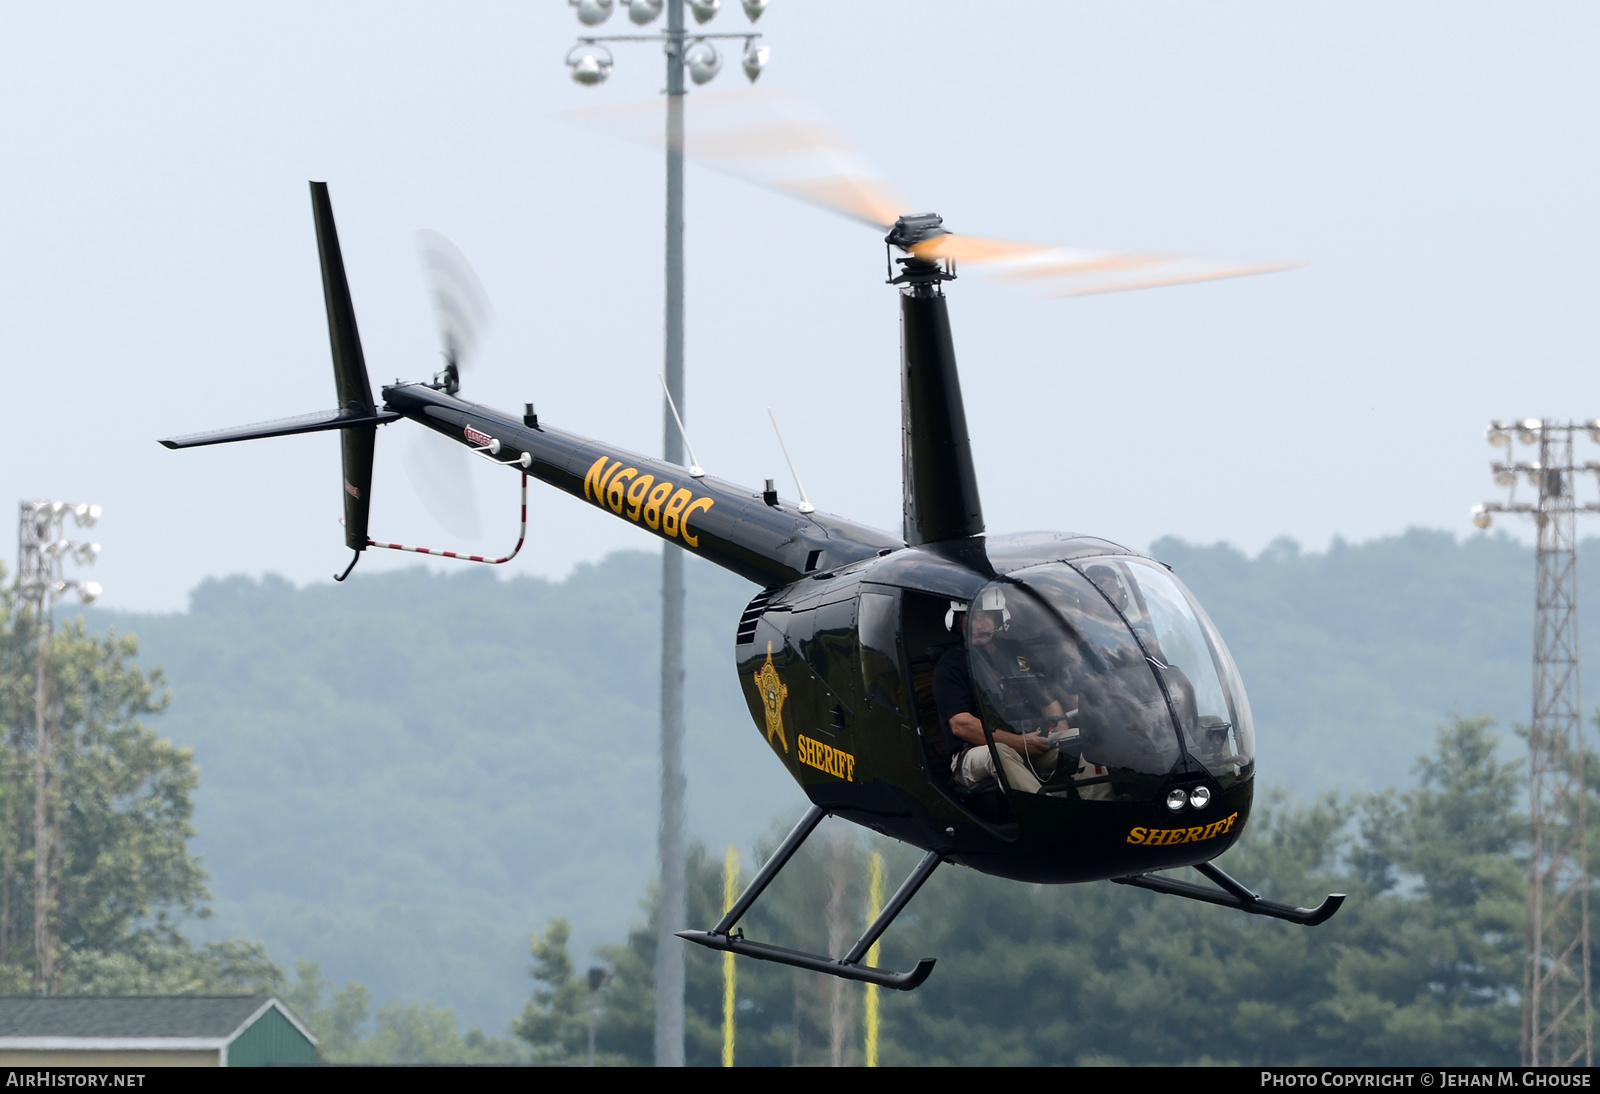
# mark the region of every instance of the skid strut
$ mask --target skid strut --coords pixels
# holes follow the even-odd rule
[[[1153,874],[1144,874],[1112,879],[1118,883],[1215,904],[1254,914],[1276,918],[1306,926],[1316,926],[1331,918],[1339,909],[1346,898],[1342,893],[1329,895],[1315,908],[1298,907],[1264,899],[1210,862],[1194,865],[1195,869],[1215,883],[1219,889]]]
[[[681,930],[677,936],[709,948],[899,990],[913,990],[926,980],[935,965],[934,959],[922,958],[910,972],[894,972],[860,964],[864,957],[942,861],[938,853],[930,851],[897,890],[878,917],[842,959],[747,940],[735,926],[828,813],[822,807],[813,805],[764,865],[719,923],[710,931]]]

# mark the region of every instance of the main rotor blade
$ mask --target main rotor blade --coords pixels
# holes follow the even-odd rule
[[[1295,263],[1226,264],[1190,256],[1137,252],[1095,251],[950,234],[913,245],[912,252],[919,258],[977,264],[1003,280],[1053,282],[1051,296],[1080,296],[1217,280],[1267,273],[1293,268]]]
[[[685,153],[698,161],[755,184],[799,198],[875,228],[887,230],[899,216],[917,210],[877,173],[843,133],[817,116],[813,107],[795,95],[763,89],[689,96],[685,111]],[[1091,250],[963,235],[945,235],[914,246],[917,257],[975,264],[1003,279],[1044,283],[1050,296],[1078,296],[1231,278],[1292,268],[1298,263],[1232,264],[1183,255]],[[616,136],[659,145],[665,142],[661,103],[656,101],[569,112],[568,117]]]
[[[884,178],[875,171],[844,134],[818,116],[796,95],[765,90],[745,90],[696,94],[686,98],[684,153],[697,161],[754,184],[779,191],[885,231],[912,206]],[[629,140],[658,145],[666,144],[659,100],[568,112],[566,116],[579,123]]]

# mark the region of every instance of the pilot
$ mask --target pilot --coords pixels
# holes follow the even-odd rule
[[[955,751],[951,767],[957,784],[970,787],[995,778],[994,757],[998,755],[1008,786],[1021,793],[1039,793],[1042,776],[1047,777],[1054,770],[1059,754],[1044,734],[1019,735],[999,728],[992,729],[995,747],[991,753],[972,687],[966,647],[981,655],[991,648],[996,632],[1009,620],[1002,588],[985,588],[975,608],[954,600],[946,617],[947,628],[959,629],[965,641],[963,646],[951,648],[939,661],[933,674],[933,691],[939,718]]]

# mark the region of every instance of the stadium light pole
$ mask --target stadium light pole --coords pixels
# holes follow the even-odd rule
[[[686,5],[701,25],[716,16],[721,0],[621,0],[631,22],[644,27],[666,11],[666,30],[654,34],[582,35],[565,58],[575,82],[594,87],[606,81],[614,63],[606,42],[659,42],[666,56],[666,198],[664,459],[670,463],[684,463],[684,440],[673,409],[686,418],[684,351],[684,119],[685,71],[696,86],[710,82],[720,70],[722,60],[714,41],[736,39],[744,41],[742,67],[753,83],[770,56],[755,32],[716,34],[688,30],[685,23]],[[683,762],[684,718],[684,583],[682,550],[670,543],[663,545],[660,740],[661,761],[658,848],[660,898],[655,965],[655,1020],[654,1059],[657,1066],[684,1065],[684,945],[674,932],[686,925],[685,850],[686,779]],[[603,24],[612,15],[616,0],[568,0],[585,27]],[[768,0],[741,0],[747,18],[753,24],[765,10]]]
[[[1480,504],[1471,511],[1474,525],[1487,530],[1496,512],[1531,515],[1537,529],[1533,719],[1529,736],[1529,806],[1530,836],[1521,1051],[1523,1065],[1592,1066],[1591,992],[1583,723],[1579,671],[1575,522],[1579,513],[1600,513],[1600,502],[1578,503],[1575,488],[1578,474],[1600,472],[1600,462],[1574,463],[1573,436],[1583,432],[1600,445],[1600,419],[1582,423],[1526,418],[1512,423],[1491,422],[1485,434],[1490,445],[1505,450],[1505,458],[1491,464],[1494,481],[1508,491],[1505,501]],[[1534,488],[1532,501],[1517,498],[1519,482]],[[1530,450],[1529,458],[1515,458],[1518,443]]]
[[[52,501],[24,501],[19,504],[17,593],[19,602],[28,606],[35,629],[34,815],[33,988],[36,994],[50,994],[59,929],[55,914],[60,885],[59,822],[55,799],[58,750],[53,670],[53,605],[67,591],[76,591],[81,601],[91,603],[103,591],[98,583],[64,578],[64,567],[68,560],[90,566],[100,554],[100,543],[70,541],[63,535],[65,522],[71,518],[78,527],[92,528],[102,512],[100,506]],[[5,922],[0,934],[8,944],[11,927],[11,848],[8,836],[3,913]]]

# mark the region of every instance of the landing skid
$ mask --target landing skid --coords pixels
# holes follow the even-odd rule
[[[747,940],[735,926],[827,814],[823,808],[813,805],[719,922],[711,931],[680,930],[678,937],[709,948],[899,990],[912,990],[921,985],[931,973],[936,961],[924,957],[909,973],[884,970],[861,964],[871,948],[942,861],[938,853],[930,850],[891,898],[879,916],[843,958],[835,958]]]
[[[1193,867],[1221,888],[1216,888],[1178,880],[1155,874],[1144,874],[1112,879],[1119,883],[1232,908],[1251,914],[1267,916],[1306,926],[1316,926],[1328,920],[1337,912],[1346,898],[1345,894],[1331,894],[1315,908],[1297,907],[1264,899],[1211,863],[1201,863]]]

